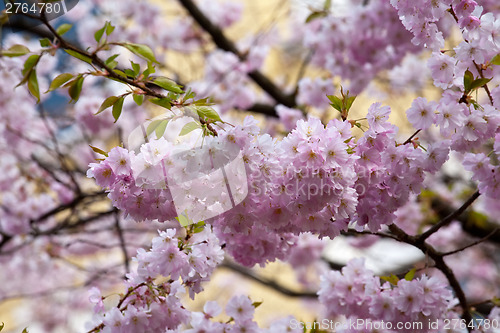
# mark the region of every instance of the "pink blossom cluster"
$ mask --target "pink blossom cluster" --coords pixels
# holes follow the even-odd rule
[[[330,271],[322,277],[321,287],[318,292],[319,300],[326,308],[326,314],[330,319],[344,314],[349,319],[370,319],[374,321],[395,322],[424,322],[423,327],[429,327],[427,322],[446,317],[450,309],[455,303],[451,292],[441,280],[436,277],[429,277],[425,275],[411,280],[402,279],[398,281],[396,285],[391,285],[388,281],[382,284],[379,277],[374,276],[373,272],[366,268],[363,259],[353,259],[340,271]],[[395,324],[392,332],[411,332],[411,330],[394,330]]]
[[[166,328],[171,329],[177,328],[181,323],[186,323],[190,315],[181,302],[181,297],[187,289],[190,295],[194,300],[194,295],[202,291],[202,282],[209,280],[212,273],[224,258],[224,253],[217,239],[208,226],[200,231],[189,232],[184,236],[178,235],[176,229],[159,232],[159,236],[152,240],[152,246],[150,250],[138,249],[135,259],[137,263],[137,269],[127,275],[128,294],[117,306],[105,311],[104,305],[98,289],[94,288],[91,294],[91,301],[95,304],[94,308],[97,316],[90,325],[104,324],[103,332],[164,332]],[[162,284],[158,278],[166,280]]]
[[[349,90],[355,94],[361,92],[376,75],[381,71],[392,68],[400,63],[407,53],[415,53],[421,49],[410,42],[412,36],[403,27],[397,13],[391,5],[388,0],[375,0],[363,5],[361,1],[345,2],[341,6],[348,6],[341,12],[336,9],[341,5],[335,5],[335,9],[326,17],[314,20],[306,25],[302,43],[308,49],[313,50],[312,63],[318,67],[327,69],[333,75],[338,75],[345,80],[351,80]]]

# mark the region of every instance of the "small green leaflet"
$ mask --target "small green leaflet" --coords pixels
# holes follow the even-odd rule
[[[148,126],[146,130],[146,135],[149,136],[154,130],[157,138],[158,139],[163,136],[167,126],[170,119],[159,119],[157,120],[153,120]]]
[[[67,23],[60,25],[56,30],[57,34],[62,35],[63,35],[71,29],[73,25],[71,24],[65,24]]]
[[[34,68],[30,73],[28,80],[28,88],[31,94],[37,99],[37,103],[41,102],[40,101],[40,95],[39,88],[36,71]]]
[[[50,92],[57,89],[62,85],[66,83],[67,81],[71,80],[74,76],[73,74],[69,73],[64,73],[59,75],[52,81],[52,82],[47,92]]]
[[[171,109],[170,99],[168,98],[153,98],[148,100],[154,104],[158,105],[167,109]]]
[[[127,43],[122,43],[118,45],[120,45],[126,48],[133,53],[143,58],[152,62],[158,63],[151,48],[148,46],[143,44]]]
[[[92,59],[89,57],[85,55],[83,55],[75,51],[68,49],[64,49],[65,52],[78,59],[88,63],[90,64],[92,63]]]
[[[490,62],[491,64],[496,65],[500,65],[500,54],[496,54],[498,55],[494,56]]]
[[[95,114],[96,115],[102,112],[106,109],[112,106],[118,101],[119,97],[117,96],[110,96],[104,100],[99,109]]]
[[[94,37],[97,43],[99,43],[101,40],[104,33],[105,31],[108,36],[114,31],[115,27],[111,25],[112,24],[108,21],[106,21],[103,27],[95,32]]]
[[[393,285],[397,285],[399,281],[399,279],[396,275],[392,274],[389,276],[382,276],[380,277],[381,279],[390,283]]]
[[[160,76],[160,77],[155,78],[152,82],[165,90],[180,94],[184,92],[183,91],[179,85],[174,81],[165,77]]]
[[[471,88],[471,85],[474,79],[472,72],[471,72],[468,70],[467,69],[464,75],[464,88],[466,93],[470,92]]]
[[[89,145],[93,151],[104,156],[108,157],[108,153],[105,151],[101,149],[91,145]]]
[[[413,268],[405,275],[404,279],[408,281],[414,280],[413,279],[415,275],[416,271],[416,270],[417,269]]]
[[[82,75],[78,75],[75,79],[65,84],[65,86],[69,86],[68,93],[72,100],[69,102],[75,103],[78,101],[83,86],[84,78]]]
[[[179,136],[182,136],[187,134],[193,131],[194,130],[201,128],[200,124],[196,122],[191,122],[184,125],[184,126],[181,131],[180,130]]]
[[[17,44],[15,45],[14,45],[7,50],[6,50],[1,53],[2,56],[12,57],[16,57],[24,55],[30,53],[30,51],[26,46],[18,44]]]
[[[41,47],[49,47],[51,45],[51,41],[47,38],[42,38],[44,39],[40,39],[40,42],[39,40]]]
[[[121,114],[125,97],[121,96],[114,104],[112,110],[112,114],[115,120],[115,124],[119,118]]]
[[[105,61],[106,66],[111,67],[109,68],[114,69],[118,64],[118,62],[114,60],[119,56],[119,54],[115,54],[111,56]]]
[[[186,227],[191,224],[192,224],[193,221],[186,216],[185,215],[181,215],[177,217],[176,216],[176,221],[177,219],[182,227]]]
[[[207,119],[211,119],[215,121],[222,121],[220,117],[214,109],[210,107],[206,106],[193,106],[192,108],[195,110],[200,117],[203,117]]]
[[[144,100],[144,95],[140,94],[133,94],[133,99],[135,103],[139,106],[142,105],[142,104]]]
[[[5,325],[3,322],[0,324],[0,331],[2,331]]]

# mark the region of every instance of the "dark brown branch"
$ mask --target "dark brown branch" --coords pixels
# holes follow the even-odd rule
[[[472,194],[469,198],[461,207],[454,211],[450,213],[438,223],[434,225],[429,229],[418,237],[418,242],[421,244],[430,236],[437,231],[442,227],[447,225],[458,217],[478,198],[480,194],[478,190]]]
[[[126,244],[123,231],[120,225],[120,220],[119,213],[117,210],[114,215],[115,215],[115,225],[118,235],[120,243],[120,245],[123,255],[123,261],[125,268],[125,272],[129,274],[130,270],[129,259],[126,247]]]
[[[245,277],[257,282],[274,290],[284,295],[291,297],[298,297],[317,298],[316,292],[298,292],[287,288],[283,286],[272,280],[267,279],[259,276],[252,271],[252,270],[233,263],[227,260],[226,260],[219,266],[222,267],[227,268]]]
[[[225,51],[233,53],[241,60],[245,60],[245,56],[239,52],[234,43],[227,38],[219,27],[213,24],[197,6],[192,0],[179,0],[182,6],[188,11],[191,16],[201,27],[205,31],[210,35],[217,47]],[[277,87],[270,79],[257,70],[255,70],[247,74],[250,78],[268,94],[278,103],[290,107],[294,107],[296,104],[295,100],[293,96],[284,94],[281,88]]]
[[[444,261],[443,254],[438,252],[430,245],[424,241],[422,242],[419,237],[408,235],[401,229],[394,224],[389,226],[390,231],[402,242],[415,246],[431,258],[435,262],[435,267],[441,271],[446,277],[458,300],[463,312],[462,317],[466,322],[468,324],[472,322],[472,318],[465,294],[452,270]],[[470,333],[472,331],[467,324]]]

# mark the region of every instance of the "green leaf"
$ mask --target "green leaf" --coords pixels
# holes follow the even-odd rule
[[[5,325],[3,322],[0,324],[0,331],[2,331]]]
[[[490,62],[491,64],[496,65],[500,65],[500,54],[496,54],[498,55],[494,56]]]
[[[127,78],[127,75],[122,71],[117,69],[113,69],[114,72],[119,75],[125,78]]]
[[[479,78],[475,80],[471,83],[470,90],[472,91],[481,87],[485,85],[490,81],[491,81],[491,78]]]
[[[132,68],[135,74],[135,76],[138,76],[140,73],[140,65],[136,63],[135,63],[132,61],[130,61],[132,66]]]
[[[195,224],[194,223],[194,227],[193,232],[195,233],[199,233],[203,231],[205,226],[205,222],[203,221],[201,221],[199,222]]]
[[[307,17],[305,23],[308,23],[314,20],[319,18],[324,17],[328,14],[327,13],[323,11],[314,11]]]
[[[119,118],[121,114],[125,97],[121,96],[114,104],[112,110],[112,114],[115,120],[115,124]]]
[[[327,11],[331,8],[331,0],[326,0],[324,4],[324,10]]]
[[[343,104],[341,99],[339,97],[332,95],[327,95],[327,98],[332,102],[331,105],[333,107],[340,112],[342,112],[342,108]]]
[[[104,156],[108,157],[108,153],[105,151],[101,149],[91,145],[89,145],[93,151]]]
[[[264,303],[262,302],[253,302],[252,305],[255,309],[257,308],[262,304]]]
[[[150,75],[154,73],[155,73],[155,68],[152,62],[148,61],[148,65],[147,69],[143,72],[143,74],[146,78]]]
[[[69,86],[68,93],[72,100],[70,102],[76,103],[78,101],[83,86],[84,78],[81,74],[78,77],[71,81],[66,84],[65,86],[69,84]]]
[[[414,280],[413,279],[414,277],[416,272],[416,268],[412,268],[405,276],[404,279],[408,281]]]
[[[85,55],[83,55],[75,51],[68,49],[64,49],[65,52],[78,59],[88,63],[90,64],[92,63],[92,59],[89,57]]]
[[[399,280],[399,279],[396,275],[392,274],[389,276],[382,276],[380,277],[381,279],[390,283],[393,285],[397,285]]]
[[[39,40],[41,47],[50,47],[51,43],[51,42],[48,38],[44,38]]]
[[[139,106],[141,106],[143,103],[144,99],[144,95],[140,94],[133,94],[133,99],[135,103]]]
[[[171,100],[168,98],[153,98],[148,100],[154,104],[158,105],[167,109],[171,109]]]
[[[124,71],[127,76],[130,77],[134,78],[136,77],[136,73],[133,70],[129,69],[125,69]]]
[[[112,34],[115,29],[115,26],[111,25],[111,23],[109,22],[107,22],[106,32],[106,36],[107,34],[108,36]]]
[[[49,88],[45,93],[50,92],[57,89],[62,85],[66,83],[67,81],[71,80],[74,76],[73,74],[69,73],[65,73],[58,75],[52,82]]]
[[[194,130],[201,128],[200,124],[196,122],[191,122],[184,125],[184,126],[181,131],[180,130],[179,136],[182,136],[187,134],[193,131]]]
[[[167,119],[163,120],[157,125],[155,129],[155,133],[157,138],[158,139],[164,135],[166,128],[170,119]]]
[[[186,216],[181,214],[180,216],[176,217],[176,221],[177,219],[182,227],[186,227],[190,224],[192,224],[192,220],[191,220]]]
[[[170,119],[158,119],[150,122],[146,130],[146,136],[149,136],[154,130],[155,132],[157,128],[162,122],[166,122],[165,123],[165,129],[168,122]],[[164,128],[163,132],[162,132],[160,130],[156,132],[157,136],[157,138],[161,137],[164,133]],[[162,133],[161,134],[159,134],[160,132]]]
[[[143,58],[152,62],[158,63],[151,48],[148,46],[143,44],[127,43],[123,43],[119,45],[121,45],[126,48],[133,53]]]
[[[191,108],[195,109],[199,116],[202,117],[216,121],[222,121],[220,117],[214,109],[210,107],[206,106],[194,106]]]
[[[28,81],[28,88],[31,94],[37,99],[37,103],[41,102],[40,101],[40,95],[38,82],[37,77],[36,71],[35,69],[30,72],[30,73]]]
[[[24,64],[24,67],[22,73],[24,76],[29,75],[30,71],[36,66],[40,58],[40,55],[32,55],[28,57]]]
[[[106,22],[104,26],[100,29],[95,32],[94,37],[97,43],[99,43],[101,40],[107,26],[108,22]]]
[[[23,333],[29,333],[29,330],[28,332],[27,327],[25,327],[22,332]]]
[[[12,46],[7,50],[2,51],[1,55],[4,56],[11,57],[15,57],[22,56],[26,54],[30,53],[30,51],[26,46],[18,44]]]
[[[99,114],[108,108],[112,106],[117,102],[120,97],[116,96],[111,96],[107,98],[103,101],[103,102],[98,110],[95,114],[95,115]]]
[[[181,94],[183,91],[179,85],[174,81],[165,77],[161,77],[154,78],[153,83],[166,90],[172,92]]]
[[[471,90],[471,85],[474,80],[473,73],[468,70],[467,69],[464,75],[464,89],[466,93],[470,92]]]
[[[106,59],[105,64],[107,66],[113,69],[118,65],[118,62],[114,60],[119,56],[119,54],[115,54]]]
[[[60,25],[56,30],[56,31],[59,35],[63,35],[71,29],[73,25],[71,24],[65,24],[67,23]]]
[[[349,111],[353,103],[356,98],[356,96],[352,96],[347,98],[345,104],[346,102],[346,109]]]

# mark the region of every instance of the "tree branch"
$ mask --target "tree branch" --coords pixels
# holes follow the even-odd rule
[[[197,6],[192,0],[178,0],[181,4],[189,13],[192,17],[201,27],[205,31],[210,35],[217,47],[225,51],[233,53],[241,60],[245,60],[245,56],[239,52],[234,43],[227,38],[219,27],[213,24]],[[289,107],[293,107],[296,105],[295,98],[291,95],[285,95],[282,90],[278,87],[267,77],[257,70],[251,71],[247,75],[279,104]]]

